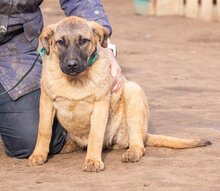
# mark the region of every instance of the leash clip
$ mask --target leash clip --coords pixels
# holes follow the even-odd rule
[[[46,51],[45,48],[41,48],[39,51],[39,53],[42,58],[46,55]]]

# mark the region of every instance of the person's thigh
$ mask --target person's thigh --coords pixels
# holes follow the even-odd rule
[[[22,97],[15,101],[12,100],[8,94],[0,96],[0,132],[3,141],[5,145],[5,150],[8,155],[12,157],[23,158],[30,156],[34,149],[37,137],[39,116],[39,106],[40,90],[36,90]],[[53,131],[50,148],[50,154],[54,154],[59,152],[62,148],[66,138],[66,132],[58,123],[56,119],[53,127]],[[0,83],[0,92],[4,92],[4,89]]]

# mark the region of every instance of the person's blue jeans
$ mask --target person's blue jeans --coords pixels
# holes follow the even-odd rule
[[[0,134],[4,143],[5,147],[5,151],[8,156],[19,158],[25,158],[31,155],[35,146],[38,131],[39,111],[39,104],[40,90],[36,90],[26,95],[21,97],[15,101],[11,99],[11,97],[7,94],[0,96]],[[56,119],[55,120],[53,126],[53,130],[51,142],[50,147],[50,154],[55,154],[60,152],[65,142],[67,133],[60,125]],[[0,83],[0,93],[5,91]]]

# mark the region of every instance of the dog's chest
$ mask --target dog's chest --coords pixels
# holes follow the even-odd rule
[[[73,101],[65,99],[59,98],[61,99],[57,99],[54,103],[54,106],[58,113],[64,117],[70,118],[76,116],[82,117],[87,114],[92,112],[93,108],[93,104],[91,103],[89,99],[85,100],[77,101]]]
[[[59,98],[54,102],[54,106],[56,110],[56,113],[58,120],[65,129],[72,134],[77,137],[80,137],[84,139],[84,138],[88,136],[90,129],[90,121],[91,115],[93,111],[93,103],[92,98],[88,98],[83,100],[77,101],[68,100],[63,98]]]

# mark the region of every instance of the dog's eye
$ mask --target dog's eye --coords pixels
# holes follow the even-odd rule
[[[81,38],[79,41],[79,45],[81,46],[89,42],[90,42],[90,40],[85,38]]]
[[[61,39],[57,41],[57,45],[58,43],[59,45],[64,46],[65,44],[65,43],[64,39]]]

